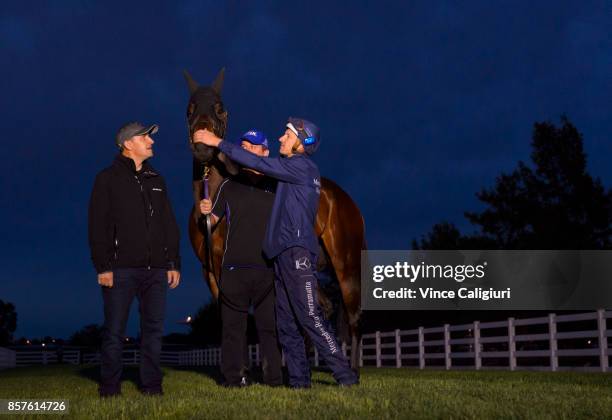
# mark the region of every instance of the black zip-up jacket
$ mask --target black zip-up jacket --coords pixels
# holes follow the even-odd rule
[[[179,240],[179,230],[170,204],[164,179],[152,167],[147,161],[143,162],[141,171],[137,172],[134,161],[120,154],[109,168],[104,169],[97,175],[91,196],[89,208],[89,241],[92,261],[97,272],[101,273],[111,271],[115,268],[141,267],[164,268],[171,270],[180,270]]]

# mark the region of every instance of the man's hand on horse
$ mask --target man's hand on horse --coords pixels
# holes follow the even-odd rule
[[[209,199],[202,199],[200,202],[200,210],[203,215],[207,215],[211,213],[212,211],[212,201]]]
[[[172,289],[176,288],[179,284],[180,280],[180,272],[175,270],[170,270],[167,272],[168,284],[171,290]]]
[[[222,140],[210,131],[206,129],[199,129],[194,132],[193,137],[193,143],[202,143],[206,145],[214,147],[218,147],[218,146]]]
[[[199,206],[201,214],[205,216],[210,215],[211,222],[212,222],[214,226],[219,220],[219,219],[216,215],[212,213],[212,201],[209,199],[202,199]]]
[[[110,272],[106,272],[98,274],[98,283],[99,285],[111,288],[113,287],[113,273],[111,270]]]

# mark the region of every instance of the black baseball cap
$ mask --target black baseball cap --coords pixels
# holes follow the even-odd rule
[[[154,124],[147,127],[142,124],[138,122],[131,122],[122,126],[118,131],[116,135],[116,143],[119,148],[121,148],[124,142],[135,136],[149,134],[147,135],[155,134],[158,130],[158,125]]]

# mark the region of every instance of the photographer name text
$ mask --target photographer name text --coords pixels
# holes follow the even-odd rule
[[[411,264],[407,262],[397,262],[392,265],[374,265],[372,273],[372,280],[376,283],[380,283],[387,279],[403,279],[413,284],[420,279],[438,279],[453,280],[458,283],[471,279],[482,280],[485,276],[486,262],[476,265],[454,265],[426,264],[422,262],[418,264]],[[432,300],[459,299],[475,299],[485,301],[499,299],[511,299],[511,288],[500,289],[475,287],[474,288],[462,287],[457,290],[443,290],[430,287],[403,287],[393,290],[386,290],[382,287],[375,287],[372,292],[374,299],[423,299]]]
[[[507,288],[502,290],[477,288],[470,289],[464,287],[457,290],[439,290],[431,288],[402,288],[394,290],[385,290],[381,287],[373,288],[373,296],[377,299],[430,299],[434,300],[439,299],[476,299],[486,301],[494,299],[511,299],[511,289]]]

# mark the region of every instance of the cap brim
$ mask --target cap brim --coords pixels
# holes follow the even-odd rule
[[[144,135],[146,134],[151,135],[157,133],[159,128],[157,124],[154,124],[144,129],[135,134],[136,135]]]
[[[264,143],[261,143],[255,142],[252,140],[246,137],[241,137],[240,139],[239,137],[238,143],[240,143],[243,141],[245,141],[253,145],[260,145],[267,149],[268,149],[268,145]]]

